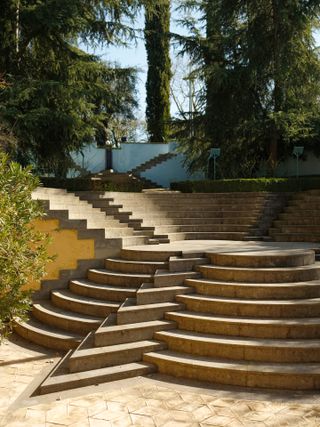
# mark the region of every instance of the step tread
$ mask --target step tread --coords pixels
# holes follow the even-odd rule
[[[181,363],[191,367],[212,368],[224,370],[224,369],[236,371],[276,374],[285,374],[304,375],[308,374],[313,375],[315,374],[320,375],[320,363],[271,363],[252,361],[240,361],[207,357],[195,355],[190,355],[167,350],[162,351],[146,353],[146,360],[149,360],[149,357],[155,360],[160,359],[170,362]]]
[[[166,320],[155,320],[151,321],[135,323],[119,325],[113,325],[99,328],[99,330],[95,333],[99,334],[107,332],[111,333],[115,331],[119,331],[131,330],[156,327],[163,326],[173,325],[175,323],[174,322]]]
[[[40,335],[48,336],[51,338],[62,340],[68,340],[73,339],[80,342],[84,336],[76,333],[72,333],[68,331],[52,327],[45,324],[32,318],[26,321],[22,321],[16,322],[21,326],[34,332]]]
[[[320,298],[298,299],[268,300],[262,299],[258,300],[237,298],[218,297],[206,295],[194,294],[187,294],[177,296],[177,300],[191,300],[207,302],[209,301],[216,302],[226,303],[249,304],[261,305],[262,306],[266,304],[279,305],[287,305],[316,304],[320,304]]]
[[[92,379],[92,380],[113,375],[122,374],[126,372],[144,371],[144,374],[150,373],[154,371],[154,366],[149,363],[141,362],[132,363],[126,364],[103,368],[86,371],[77,373],[61,375],[47,378],[43,385],[48,386],[58,384],[66,384],[74,382],[75,383],[83,381]]]
[[[127,278],[125,277],[143,278],[141,279],[151,278],[154,276],[150,274],[137,273],[133,273],[115,272],[110,270],[104,269],[90,269],[89,272],[90,272],[103,275],[107,275],[117,277],[122,277]]]
[[[84,279],[79,279],[75,280],[71,280],[71,283],[78,284],[85,287],[97,289],[107,290],[121,292],[128,293],[128,291],[136,292],[136,287],[126,287],[124,288],[119,285],[120,286],[115,285],[103,284],[98,283]]]
[[[70,358],[73,359],[80,357],[88,357],[103,354],[108,354],[116,352],[125,351],[133,351],[133,350],[146,348],[148,347],[161,346],[161,343],[155,340],[142,340],[140,341],[130,342],[121,344],[107,345],[106,346],[89,348],[90,349],[77,350]]]
[[[116,263],[134,265],[139,265],[156,266],[163,267],[167,265],[167,262],[155,261],[146,261],[142,260],[140,261],[132,260],[128,260],[117,258],[108,258],[107,261],[116,262]]]
[[[200,266],[199,269],[202,270],[218,270],[233,271],[258,272],[282,272],[303,271],[308,270],[319,269],[320,268],[320,264],[319,262],[315,262],[315,263],[311,265],[307,265],[291,267],[271,267],[273,268],[265,267],[264,268],[258,267],[237,267],[213,265],[208,265]]]
[[[97,317],[65,310],[54,305],[47,301],[42,301],[32,304],[35,308],[45,312],[52,316],[56,316],[62,319],[95,324],[98,322],[101,323],[101,317]]]
[[[52,291],[52,294],[60,298],[65,300],[69,300],[73,302],[84,304],[91,306],[96,306],[107,307],[116,308],[120,306],[119,302],[101,300],[76,294],[67,290],[54,290],[56,291]]]
[[[175,307],[173,308],[181,307],[181,304],[172,302],[166,302],[162,303],[146,304],[140,305],[124,306],[119,309],[119,312],[124,311],[135,311],[155,309],[162,308],[168,308],[169,311],[169,309]]]
[[[320,280],[305,281],[299,282],[273,282],[269,283],[265,282],[261,283],[248,282],[226,281],[211,279],[200,278],[202,279],[185,279],[185,283],[191,286],[194,284],[216,285],[227,286],[248,287],[253,288],[258,287],[256,288],[265,287],[272,287],[283,288],[287,287],[291,288],[308,286],[309,287],[315,287],[320,286]]]
[[[314,317],[310,318],[264,318],[240,317],[233,317],[207,313],[187,311],[181,312],[171,312],[167,313],[168,316],[173,317],[189,318],[194,319],[204,320],[208,322],[213,321],[219,321],[232,322],[236,324],[245,324],[250,323],[254,325],[286,325],[290,326],[299,325],[311,325],[320,326],[320,317],[318,318]]]
[[[320,348],[320,339],[273,339],[251,338],[245,338],[241,337],[217,335],[181,330],[162,331],[156,332],[155,339],[160,341],[162,337],[170,337],[193,341],[194,343],[206,342],[213,345],[226,344],[236,346],[261,347],[296,348]]]

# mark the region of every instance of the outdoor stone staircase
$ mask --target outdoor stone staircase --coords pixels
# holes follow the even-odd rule
[[[94,242],[94,247],[95,259],[79,259],[77,268],[70,270],[61,270],[59,279],[55,280],[44,280],[41,291],[36,293],[34,297],[48,297],[50,291],[54,289],[65,288],[68,283],[69,279],[74,278],[84,277],[88,269],[101,266],[103,265],[105,258],[119,252],[122,247],[143,244],[148,240],[148,235],[140,231],[136,232],[125,223],[121,223],[111,215],[107,215],[99,209],[93,208],[91,204],[81,200],[73,194],[61,189],[56,189],[39,187],[33,194],[33,198],[41,202],[45,210],[47,219],[59,219],[59,229],[71,229],[76,230],[79,239],[92,239]]]
[[[176,156],[176,153],[172,152],[161,154],[149,160],[138,166],[130,171],[128,172],[134,175],[139,175],[143,172],[154,167]]]
[[[178,328],[167,331],[157,331],[153,337],[157,342],[166,344],[167,349],[154,351],[144,354],[143,361],[156,365],[160,373],[191,379],[236,386],[282,389],[303,390],[320,389],[320,264],[315,262],[315,251],[289,252],[251,253],[207,254],[212,264],[199,267],[202,279],[187,279],[184,284],[196,290],[193,294],[179,295],[176,298],[177,303],[183,304],[185,308],[176,312],[166,313],[164,319],[176,322]]]
[[[273,222],[273,227],[269,229],[269,234],[273,240],[277,241],[306,242],[320,242],[320,218],[319,214],[320,204],[320,190],[311,190],[309,191],[299,192],[294,195],[284,212],[280,214],[277,220]]]
[[[105,269],[89,270],[87,280],[70,280],[69,289],[59,293],[53,292],[50,301],[43,301],[34,305],[33,315],[38,316],[39,306],[49,309],[41,321],[63,329],[72,337],[63,341],[62,334],[48,340],[48,327],[42,327],[43,334],[26,336],[28,339],[43,345],[61,349],[76,348],[68,353],[39,388],[38,392],[42,394],[150,373],[155,371],[155,366],[142,362],[143,353],[164,349],[166,346],[153,340],[154,332],[176,327],[174,322],[164,320],[164,314],[168,311],[172,312],[183,307],[180,303],[175,302],[175,295],[191,292],[191,289],[183,285],[185,278],[199,278],[199,273],[192,271],[195,265],[205,264],[209,261],[202,256],[184,258],[180,252],[153,252],[122,249],[121,258],[106,260]],[[26,325],[19,324],[16,331],[25,336]],[[60,319],[57,323],[56,303],[59,308]],[[68,298],[68,307],[61,301]],[[84,296],[87,301],[86,307],[82,303]],[[75,317],[73,322],[71,316]]]
[[[122,222],[127,224],[138,232],[149,233],[150,243],[166,243],[178,240],[203,240],[208,239],[217,240],[245,240],[255,238],[260,238],[267,233],[267,228],[285,204],[288,196],[270,193],[219,193],[211,194],[201,193],[185,194],[172,192],[119,193],[115,192],[77,192],[76,194],[83,200],[90,202],[93,206],[98,208]]]
[[[173,251],[150,251],[131,248],[122,250],[120,259],[106,259],[106,269],[90,270],[86,281],[70,281],[69,290],[62,295],[53,295],[48,305],[60,304],[58,299],[69,296],[68,309],[81,318],[91,319],[90,326],[78,323],[79,338],[74,336],[67,346],[78,348],[69,351],[38,388],[35,394],[44,394],[157,372],[183,378],[236,386],[304,390],[320,389],[320,264],[315,261],[315,251],[308,250],[228,252],[201,254],[183,254]],[[88,302],[85,311],[70,298],[72,293],[76,300],[79,295],[85,296]],[[75,323],[65,318],[59,327],[74,331]],[[43,339],[42,345],[53,345]],[[85,339],[79,342],[91,328]],[[92,307],[97,317],[93,317]]]

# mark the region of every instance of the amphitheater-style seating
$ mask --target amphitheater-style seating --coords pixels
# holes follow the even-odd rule
[[[279,208],[281,209],[287,199],[278,194],[268,193],[230,193],[226,194],[220,193],[199,193],[185,194],[173,192],[118,193],[114,192],[103,193],[95,192],[78,192],[77,195],[83,200],[90,202],[94,207],[99,208],[108,215],[112,215],[121,222],[125,222],[136,230],[149,234],[152,244],[157,241],[163,243],[180,240],[202,240],[207,239],[218,240],[243,240],[260,236],[266,232],[263,226],[266,222],[268,227],[268,218],[273,218]]]
[[[279,215],[278,219],[274,221],[273,226],[269,231],[269,233],[273,240],[277,241],[306,242],[320,242],[320,219],[319,215],[320,203],[320,190],[312,190],[308,191],[300,192],[294,195],[284,212]]]

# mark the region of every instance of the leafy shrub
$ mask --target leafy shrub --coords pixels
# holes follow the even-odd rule
[[[31,281],[41,279],[45,272],[45,267],[48,260],[47,249],[48,240],[47,236],[36,231],[32,222],[44,215],[38,202],[32,200],[31,193],[39,184],[38,179],[31,174],[30,168],[23,169],[19,164],[9,161],[7,156],[0,151],[0,269],[0,339],[11,327],[15,317],[25,317],[30,305],[30,291],[24,290],[26,284]]]
[[[79,191],[108,191],[131,192],[141,192],[143,188],[143,184],[139,181],[133,182],[122,182],[118,183],[107,181],[93,180],[89,178],[67,178],[43,177],[40,178],[42,183],[45,187],[56,188],[60,188],[65,189],[72,192]]]
[[[201,192],[205,193],[224,192],[294,192],[312,189],[320,189],[320,177],[305,177],[301,178],[267,178],[247,179],[213,180],[192,181],[176,182],[171,184],[171,190],[180,191],[186,193]]]

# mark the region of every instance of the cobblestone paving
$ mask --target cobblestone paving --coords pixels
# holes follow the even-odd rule
[[[320,394],[293,394],[229,389],[207,388],[197,385],[192,387],[189,383],[175,383],[157,375],[151,378],[140,378],[120,381],[112,384],[107,384],[83,390],[64,392],[59,395],[45,396],[31,400],[18,398],[35,376],[55,360],[55,353],[45,353],[40,350],[21,347],[21,340],[14,342],[5,341],[0,346],[0,425],[8,427],[57,427],[61,426],[84,427],[124,427],[128,426],[155,427],[207,427],[211,426],[246,427],[274,427],[278,426],[307,427],[320,427]]]

